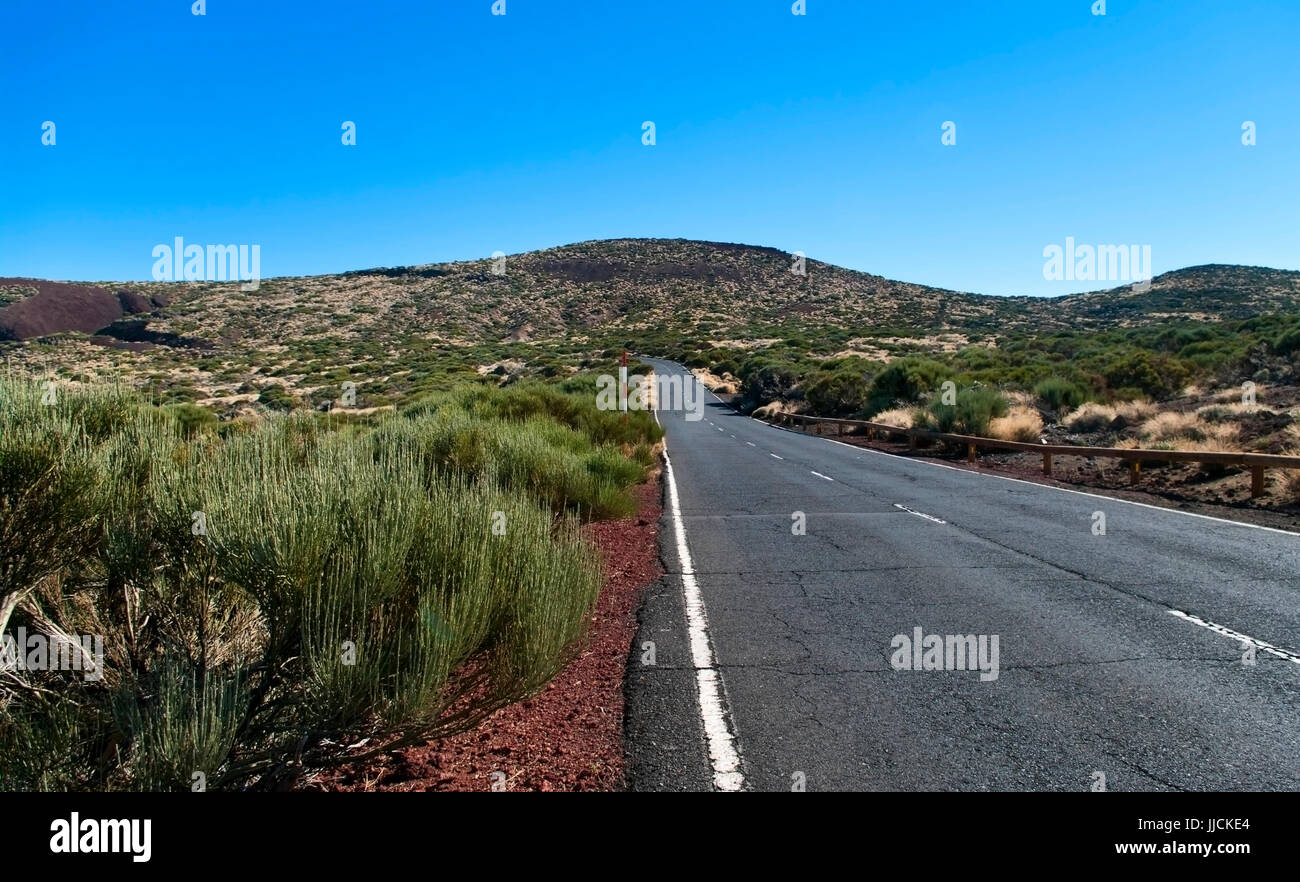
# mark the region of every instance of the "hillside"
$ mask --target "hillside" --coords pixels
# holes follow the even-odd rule
[[[150,384],[161,398],[233,406],[253,401],[271,383],[307,400],[332,382],[357,374],[374,405],[418,391],[446,372],[550,373],[594,363],[608,349],[627,344],[648,348],[689,337],[746,350],[794,335],[821,343],[822,357],[853,354],[883,362],[914,349],[952,352],[975,341],[992,348],[1014,335],[1159,326],[1182,320],[1210,324],[1276,312],[1300,312],[1300,273],[1252,267],[1201,266],[1163,274],[1143,293],[1128,287],[1049,299],[979,295],[897,281],[808,259],[804,276],[794,274],[791,254],[772,248],[681,240],[622,239],[587,242],[506,257],[504,273],[496,274],[491,259],[264,280],[257,291],[241,291],[237,283],[61,283],[0,278],[0,335],[23,342],[4,344],[12,361],[79,381],[111,374]]]
[[[1182,320],[1213,322],[1229,319],[1244,319],[1275,313],[1295,312],[1300,304],[1300,272],[1257,267],[1211,264],[1180,269],[1154,277],[1149,290],[1139,293],[1131,286],[1033,301],[1032,312],[1046,327],[1052,324],[1099,329],[1142,326]]]

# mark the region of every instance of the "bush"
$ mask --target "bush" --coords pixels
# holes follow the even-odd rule
[[[856,415],[864,408],[867,398],[867,380],[859,371],[841,370],[833,372],[820,372],[813,375],[803,384],[804,396],[814,414],[833,417],[848,417]]]
[[[900,404],[920,402],[926,394],[939,386],[942,381],[950,376],[951,372],[946,366],[932,360],[908,357],[894,361],[875,377],[870,387],[868,404],[866,410],[870,414]]]
[[[186,438],[192,438],[198,435],[216,428],[218,421],[216,415],[206,408],[190,404],[174,405],[171,409],[181,434]]]
[[[447,470],[478,480],[483,480],[543,502],[557,513],[568,511],[586,518],[619,517],[633,512],[635,505],[624,489],[642,478],[644,466],[625,457],[615,448],[593,444],[587,435],[538,416],[517,423],[485,420],[452,406],[438,412],[380,424],[370,439],[376,456],[393,447],[412,450],[429,471]]]
[[[794,365],[782,364],[766,364],[750,370],[742,377],[741,396],[741,410],[748,412],[782,398],[789,398],[800,377]]]
[[[1175,393],[1185,385],[1190,374],[1177,360],[1161,354],[1154,354],[1143,351],[1131,351],[1110,361],[1103,367],[1102,374],[1110,388],[1120,390],[1137,390],[1138,394],[1158,398],[1163,398]]]
[[[466,387],[427,398],[403,412],[410,416],[439,409],[461,409],[476,417],[512,422],[522,422],[535,417],[546,418],[567,427],[584,436],[597,445],[633,446],[644,443],[654,444],[663,437],[663,431],[650,411],[604,411],[596,409],[597,376],[592,374],[569,377],[557,385],[527,381],[502,389]],[[641,372],[629,368],[629,378]]]
[[[1058,413],[1075,409],[1084,403],[1089,397],[1088,391],[1083,386],[1059,377],[1049,377],[1037,382],[1033,388],[1033,394],[1051,410]]]
[[[181,413],[98,391],[42,408],[36,386],[0,379],[0,560],[0,623],[48,633],[103,637],[103,676],[90,681],[79,671],[9,671],[0,682],[0,790],[189,790],[194,771],[205,773],[208,789],[284,788],[315,770],[471,728],[493,711],[539,690],[571,658],[601,585],[600,559],[579,537],[577,518],[562,512],[623,510],[622,487],[640,477],[649,447],[638,447],[634,460],[547,416],[500,420],[480,412],[523,406],[526,395],[471,408],[478,392],[448,394],[448,405],[334,432],[310,415],[272,417],[224,440],[204,431],[186,439]]]
[[[940,395],[934,395],[920,414],[918,427],[938,432],[988,437],[992,419],[1006,416],[1009,406],[1006,398],[995,390],[987,387],[977,387],[958,391],[954,405],[943,404]]]
[[[275,411],[287,412],[299,407],[299,401],[282,386],[275,384],[264,387],[259,393],[258,402]]]
[[[1280,355],[1288,355],[1300,349],[1300,327],[1283,332],[1274,339],[1273,348],[1276,353]]]

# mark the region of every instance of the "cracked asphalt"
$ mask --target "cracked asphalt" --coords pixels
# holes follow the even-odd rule
[[[692,423],[680,412],[662,411],[688,544],[708,614],[709,634],[743,765],[745,789],[787,791],[801,778],[809,790],[1091,790],[1102,774],[1107,790],[1300,790],[1300,663],[1258,649],[1248,665],[1240,640],[1170,614],[1174,609],[1293,654],[1300,651],[1300,537],[943,467],[847,446],[751,421],[708,394],[704,419]],[[648,591],[628,671],[626,729],[629,786],[635,790],[709,790],[712,784],[686,636],[679,562],[667,523],[661,533],[666,577]],[[892,638],[920,626],[927,635],[998,635],[1000,652],[998,679],[982,683],[978,671],[896,671],[890,665]],[[796,510],[806,516],[806,536],[791,532]],[[660,372],[684,373],[676,364],[648,359]],[[1094,512],[1105,514],[1106,533],[1094,535]]]

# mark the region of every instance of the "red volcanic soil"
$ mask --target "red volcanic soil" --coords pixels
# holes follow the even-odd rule
[[[100,287],[22,278],[0,278],[0,288],[16,286],[36,288],[36,294],[0,309],[0,339],[24,340],[60,332],[75,331],[93,334],[125,316],[150,312],[157,304],[139,293],[130,291],[113,292]]]
[[[512,791],[605,791],[622,789],[624,782],[623,750],[624,678],[628,656],[637,628],[637,613],[643,588],[661,574],[656,541],[661,510],[659,475],[632,490],[639,502],[638,516],[589,524],[583,528],[584,535],[602,550],[606,582],[592,615],[588,638],[578,657],[537,696],[498,711],[474,730],[450,738],[380,756],[367,765],[327,773],[306,784],[303,789],[345,791],[491,791],[494,771],[505,774],[505,789]]]

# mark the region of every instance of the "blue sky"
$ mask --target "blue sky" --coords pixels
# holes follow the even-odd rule
[[[82,0],[0,0],[0,26],[7,48],[0,102],[0,274],[84,280],[149,279],[159,243],[260,244],[263,277],[486,257],[590,239],[636,236],[697,238],[772,246],[893,278],[992,294],[1057,294],[1109,285],[1043,279],[1043,249],[1072,235],[1079,243],[1150,244],[1155,272],[1212,261],[1300,269],[1300,2],[1107,0],[1105,17],[1091,14],[1091,0],[908,2],[808,0],[806,16],[792,16],[790,0],[506,0],[506,16],[491,15],[492,0],[345,3],[208,0],[204,17],[191,14],[190,2],[87,3]],[[357,146],[340,143],[344,120],[357,123]],[[956,122],[957,145],[941,144],[943,122]],[[657,144],[641,144],[645,120],[656,122]],[[1246,120],[1257,125],[1257,145],[1240,143]],[[40,143],[45,120],[56,123],[56,145]]]

